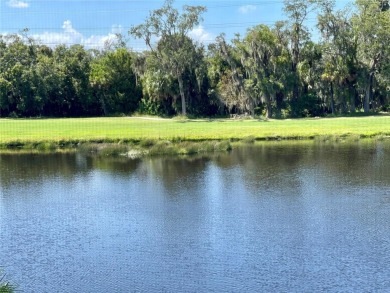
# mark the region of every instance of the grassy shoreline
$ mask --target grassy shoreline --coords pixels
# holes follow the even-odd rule
[[[377,116],[333,118],[319,118],[276,120],[261,120],[251,119],[243,120],[221,119],[166,119],[151,117],[85,118],[51,119],[0,119],[0,150],[4,151],[11,150],[57,151],[81,149],[89,149],[96,152],[105,147],[116,153],[121,150],[127,152],[134,150],[141,152],[146,151],[158,154],[158,148],[164,153],[163,149],[168,148],[168,153],[185,154],[225,150],[232,148],[227,143],[238,141],[247,142],[275,140],[327,140],[371,138],[381,138],[390,137],[390,116],[386,115]]]

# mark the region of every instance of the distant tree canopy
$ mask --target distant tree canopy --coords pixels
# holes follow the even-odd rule
[[[180,11],[173,7],[173,0],[167,0],[162,8],[152,11],[144,23],[133,27],[129,33],[133,36],[144,40],[149,49],[139,54],[127,48],[123,36],[119,35],[117,43],[102,50],[87,50],[81,45],[49,47],[29,37],[26,29],[22,34],[0,35],[0,117],[69,117],[115,115],[127,115],[135,113],[169,116],[179,114],[197,116],[222,116],[234,113],[240,114],[263,115],[270,118],[340,115],[357,112],[388,111],[390,106],[390,6],[388,0],[356,0],[353,9],[336,10],[333,0],[284,0],[284,12],[289,21],[279,21],[272,25],[259,24],[249,29],[246,34],[230,41],[222,34],[206,48],[189,37],[191,30],[202,21],[202,15],[207,9],[202,6],[185,6]],[[313,38],[305,22],[311,13],[317,13],[317,26],[320,38]]]

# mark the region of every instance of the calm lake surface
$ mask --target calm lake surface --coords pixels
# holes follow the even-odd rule
[[[6,279],[17,285],[21,292],[322,292],[390,292],[390,142],[360,142],[349,143],[273,143],[243,146],[232,151],[207,158],[149,158],[136,160],[91,158],[78,154],[18,155],[0,154],[0,265],[6,273]]]

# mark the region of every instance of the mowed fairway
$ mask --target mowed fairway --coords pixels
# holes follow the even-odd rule
[[[6,144],[10,142],[57,141],[94,141],[105,140],[109,141],[153,139],[172,139],[193,140],[216,139],[242,139],[250,136],[259,139],[271,139],[275,138],[290,139],[303,139],[329,135],[333,136],[358,135],[365,137],[380,135],[390,135],[390,116],[370,116],[368,117],[304,119],[282,120],[246,120],[212,119],[184,120],[134,117],[104,118],[48,119],[0,119],[0,144]]]

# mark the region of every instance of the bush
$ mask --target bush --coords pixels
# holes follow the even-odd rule
[[[79,145],[78,150],[79,151],[85,154],[94,154],[98,153],[99,149],[99,145],[98,144],[90,143],[84,143]]]
[[[220,141],[222,142],[217,142],[214,148],[215,151],[228,151],[232,150],[232,147],[229,141]]]
[[[184,142],[185,143],[180,143],[178,146],[178,154],[183,155],[191,155],[199,153],[199,147],[198,143]]]
[[[109,145],[105,145],[99,150],[98,154],[101,156],[118,156],[126,154],[128,150],[127,146],[123,145],[113,144],[107,144]]]
[[[308,94],[303,96],[302,96],[296,101],[292,103],[290,103],[291,109],[291,115],[295,116],[296,117],[308,117],[323,116],[324,114],[324,110],[322,104],[322,102],[320,98],[314,94]]]
[[[10,118],[14,119],[19,118],[18,114],[14,111],[9,114],[9,118]]]
[[[178,151],[176,147],[174,147],[172,143],[167,141],[160,141],[158,142],[150,148],[149,153],[149,155],[164,155],[162,154],[169,155],[173,155],[178,153]]]
[[[139,144],[141,147],[146,148],[151,147],[156,144],[156,141],[152,139],[144,139],[146,140],[141,140]]]
[[[242,142],[247,144],[251,144],[255,142],[255,137],[253,136],[248,136],[244,138],[243,137]]]
[[[203,141],[205,142],[200,142],[199,145],[198,152],[201,153],[210,153],[214,152],[215,144],[215,142],[209,141]]]
[[[188,142],[190,141],[179,142],[159,141],[149,149],[149,155],[153,156],[154,155],[191,155],[204,153],[208,153],[230,151],[232,147],[229,141],[220,141]]]
[[[164,117],[165,116],[169,117],[175,115],[175,111],[172,107],[172,105],[168,98],[167,100],[162,99],[158,100],[154,100],[146,97],[141,99],[139,103],[137,112],[140,114],[158,116]]]
[[[58,146],[54,143],[50,142],[42,142],[38,144],[36,148],[40,151],[52,151],[56,150]]]

